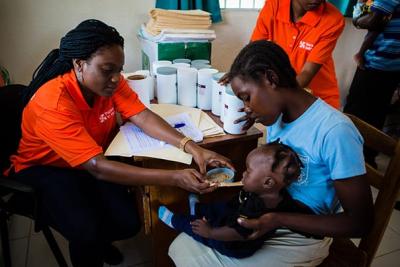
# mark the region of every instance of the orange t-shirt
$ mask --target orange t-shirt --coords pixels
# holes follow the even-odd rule
[[[344,29],[345,23],[344,19],[340,12],[330,3],[323,3],[317,9],[307,12],[298,22],[293,23],[290,18],[290,4],[291,0],[268,0],[262,10],[259,16],[251,38],[252,41],[264,39],[273,41],[282,47],[286,52],[295,71],[299,74],[307,61],[323,65],[311,81],[309,87],[313,90],[313,94],[321,98],[333,107],[338,108],[340,107],[339,91],[333,62],[332,53],[336,45],[337,40]]]
[[[116,129],[117,124],[115,111],[120,112],[123,118],[128,118],[143,111],[145,107],[141,102],[136,94],[122,77],[112,97],[97,96],[94,103],[93,108],[89,106],[85,100],[78,85],[74,71],[72,70],[49,81],[39,88],[24,110],[22,120],[22,136],[18,149],[17,154],[12,156],[11,160],[16,172],[35,165],[47,165],[61,167],[77,167],[91,158],[103,152],[110,142]]]

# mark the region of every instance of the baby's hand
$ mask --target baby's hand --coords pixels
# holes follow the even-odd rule
[[[198,219],[192,222],[191,223],[192,227],[192,231],[196,234],[205,238],[210,238],[211,236],[211,231],[212,229],[205,218],[204,216],[202,219]]]

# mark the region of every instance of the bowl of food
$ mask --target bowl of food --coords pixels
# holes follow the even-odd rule
[[[212,183],[228,183],[233,182],[234,176],[235,174],[233,170],[228,168],[214,168],[207,172],[207,179]]]

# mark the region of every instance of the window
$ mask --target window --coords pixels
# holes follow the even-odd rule
[[[260,9],[264,6],[265,0],[219,0],[220,6],[220,8],[230,8],[249,9]]]

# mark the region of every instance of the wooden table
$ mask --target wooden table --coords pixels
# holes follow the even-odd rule
[[[177,187],[159,186],[141,186],[143,215],[144,225],[146,234],[151,234],[153,243],[154,266],[175,266],[168,256],[168,250],[169,246],[178,233],[174,230],[169,228],[162,222],[158,220],[158,209],[160,205],[165,205],[174,212],[181,213],[188,213],[188,192]],[[237,171],[236,179],[240,180],[245,167],[245,160],[248,153],[257,146],[258,138],[262,136],[262,132],[252,126],[244,135],[227,135],[205,139],[204,141],[198,144],[203,147],[219,153],[231,159]],[[188,168],[187,165],[165,160],[155,159],[145,159],[142,163],[143,167],[165,169],[179,169]],[[210,201],[223,198],[229,198],[239,190],[236,188],[220,188],[209,194],[201,196],[201,201]],[[219,118],[208,113],[220,126],[221,124]],[[193,163],[191,167],[196,167]]]

